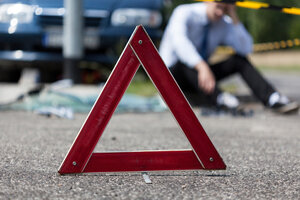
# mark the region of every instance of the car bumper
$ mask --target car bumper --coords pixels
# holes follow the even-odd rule
[[[0,60],[6,61],[19,62],[61,62],[65,59],[61,53],[51,52],[47,52],[29,51],[16,50],[12,51],[0,51]],[[85,55],[82,59],[84,61],[92,61],[107,64],[112,64],[116,62],[117,58],[113,56],[103,55],[105,54],[100,54],[92,53],[94,54],[89,54]]]
[[[106,38],[112,37],[110,38],[117,37],[127,37],[129,38],[133,32],[135,28],[136,27],[108,27],[110,28],[106,28],[100,31],[101,37],[108,37]],[[158,39],[162,37],[163,32],[161,29],[157,29],[149,28],[145,27],[146,30],[149,36],[153,39]]]

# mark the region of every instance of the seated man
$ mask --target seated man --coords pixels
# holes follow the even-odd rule
[[[248,85],[254,94],[265,106],[281,113],[288,113],[299,109],[298,103],[292,102],[285,96],[276,91],[272,85],[253,67],[246,57],[252,50],[252,38],[244,27],[240,22],[236,12],[235,5],[211,2],[197,3],[181,5],[175,9],[170,19],[163,36],[160,47],[160,54],[176,80],[180,87],[188,87],[200,93],[204,93],[214,105],[220,108],[235,109],[239,106],[239,102],[237,98],[230,94],[222,92],[217,86],[216,82],[228,76],[238,72]],[[236,54],[224,61],[213,65],[208,64],[208,58],[220,44],[230,46],[235,50]]]

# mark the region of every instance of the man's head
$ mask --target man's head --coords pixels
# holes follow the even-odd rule
[[[227,11],[227,7],[228,5],[224,3],[208,2],[206,2],[207,6],[207,14],[208,18],[211,22],[215,22],[221,19]]]

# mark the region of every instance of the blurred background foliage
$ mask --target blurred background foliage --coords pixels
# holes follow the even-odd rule
[[[276,41],[287,40],[296,38],[300,38],[300,15],[291,15],[282,13],[277,11],[269,10],[256,10],[244,8],[237,8],[238,13],[241,21],[245,26],[253,37],[255,43],[271,42]],[[295,7],[300,7],[300,1],[298,0],[254,0],[259,2],[263,2],[278,6]],[[195,3],[195,1],[189,0],[172,0],[172,4],[167,11],[167,17],[171,14],[173,9],[177,6],[181,4],[188,3]]]

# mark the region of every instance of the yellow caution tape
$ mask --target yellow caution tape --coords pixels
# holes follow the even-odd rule
[[[246,1],[242,2],[238,1],[235,3],[236,5],[237,6],[246,8],[255,9],[268,8],[269,5],[266,3],[256,2]]]
[[[235,4],[236,6],[246,8],[259,10],[257,9],[266,9],[279,11],[284,13],[296,15],[300,15],[300,8],[293,7],[289,7],[277,6],[266,3],[260,2],[251,1],[243,0],[196,0],[194,1],[209,2],[220,2],[224,3]]]
[[[300,46],[300,40],[299,38],[295,38],[297,39],[282,41],[273,42],[254,44],[253,47],[253,52],[259,52],[276,50],[281,49],[289,48],[293,47]],[[217,49],[217,53],[220,54],[234,54],[235,52],[233,48],[231,47],[226,46],[222,46]]]
[[[291,8],[284,8],[283,7],[282,12],[295,15],[300,15],[300,9],[299,8],[295,8],[293,7]]]

